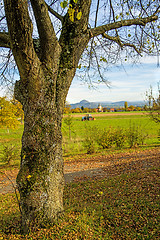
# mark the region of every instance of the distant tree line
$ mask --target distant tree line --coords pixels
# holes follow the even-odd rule
[[[124,107],[115,108],[111,108],[103,107],[103,112],[115,112],[132,111],[147,111],[148,109],[148,107],[146,105],[142,107],[138,106],[136,106],[130,105],[129,107],[127,102],[125,102],[126,104],[125,103]],[[91,113],[96,112],[99,110],[96,108],[90,108],[84,107],[71,109],[71,107],[68,103],[64,109],[64,114],[73,113]]]
[[[22,125],[24,114],[21,103],[14,98],[14,97],[10,100],[9,100],[5,97],[0,97],[0,128],[3,127],[10,128],[14,128],[21,122]],[[115,108],[111,108],[103,107],[103,112],[115,112],[134,111],[148,111],[153,119],[157,122],[159,122],[159,115],[160,117],[159,109],[160,109],[159,105],[160,101],[159,102],[160,97],[154,98],[152,93],[152,89],[150,89],[150,90],[146,95],[148,98],[148,103],[142,107],[130,105],[129,107],[127,102],[124,103],[124,107]],[[71,106],[67,103],[64,109],[64,114],[77,113],[93,113],[98,111],[98,109],[96,108],[90,108],[84,107],[71,109]]]

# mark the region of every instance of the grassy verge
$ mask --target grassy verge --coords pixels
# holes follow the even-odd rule
[[[15,196],[13,194],[3,195],[0,196],[2,204],[1,205],[1,235],[0,239],[72,239],[78,240],[83,239],[150,239],[159,239],[159,208],[159,181],[158,174],[159,169],[154,168],[144,171],[140,171],[130,174],[125,174],[118,176],[100,180],[91,180],[69,184],[65,186],[64,197],[64,202],[65,212],[63,217],[50,228],[36,230],[36,229],[31,230],[30,234],[24,237],[20,233],[20,216]]]

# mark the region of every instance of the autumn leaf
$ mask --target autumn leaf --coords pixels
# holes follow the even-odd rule
[[[68,3],[68,1],[64,1],[60,3],[60,5],[62,8],[66,8]]]
[[[82,12],[81,11],[77,13],[77,19],[80,20],[82,16]]]

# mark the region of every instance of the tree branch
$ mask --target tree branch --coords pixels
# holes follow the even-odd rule
[[[8,33],[0,32],[0,47],[10,48],[11,46],[10,45],[10,41],[9,34]]]
[[[128,43],[124,43],[120,40],[119,36],[113,37],[108,35],[108,34],[105,33],[101,35],[103,36],[103,37],[109,40],[116,42],[121,48],[122,50],[124,46],[126,46],[134,48],[134,49],[141,57],[140,50],[138,50],[136,46],[133,44]]]
[[[91,46],[89,56],[90,56],[89,59],[89,67],[90,69],[90,65],[92,60],[92,50],[93,52],[92,48],[93,50],[94,37],[93,37],[91,42]],[[98,0],[97,3],[96,14],[95,19],[95,23],[94,27],[98,26],[97,25],[97,20],[98,16],[99,6],[100,1]]]
[[[47,7],[48,7],[48,11],[52,14],[62,22],[64,17],[59,14],[55,11],[46,3]]]
[[[58,44],[58,40],[57,40],[56,36],[51,20],[49,16],[48,10],[48,6],[46,4],[44,0],[31,0],[31,2],[35,17],[37,25],[40,41],[41,51],[41,55],[43,59],[48,59],[52,54],[53,56],[56,54],[53,54]]]
[[[29,16],[28,7],[28,1],[26,0],[4,0],[5,12],[8,28],[10,42],[10,46],[14,55],[15,60],[19,70],[21,76],[27,77],[29,69],[32,64],[35,57],[35,53],[33,43],[32,34],[33,28],[31,20]],[[2,37],[5,36],[7,37],[7,35],[1,35]]]
[[[111,23],[94,28],[88,30],[90,33],[91,37],[96,36],[97,36],[111,30],[120,28],[126,26],[136,25],[140,25],[144,26],[148,23],[154,21],[158,19],[158,16],[152,15],[152,16],[144,18],[133,19],[118,21],[114,23]]]
[[[89,41],[89,33],[87,30],[88,26],[88,22],[90,10],[91,0],[80,0],[77,4],[73,2],[73,8],[77,8],[82,12],[82,16],[79,20],[74,18],[74,22],[71,21],[69,17],[69,13],[67,11],[67,13],[64,17],[64,22],[63,20],[61,35],[59,41],[60,44],[62,49],[61,56],[59,64],[59,76],[57,80],[57,103],[60,103],[62,101],[61,96],[67,96],[68,90],[72,81],[72,79],[75,74],[76,68],[78,65],[79,60],[85,48]],[[64,79],[64,81],[61,80]]]

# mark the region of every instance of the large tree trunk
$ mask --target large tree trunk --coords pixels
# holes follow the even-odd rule
[[[61,127],[63,103],[65,101],[61,101],[61,106],[57,103],[54,94],[54,86],[50,85],[48,79],[45,75],[46,82],[40,90],[38,95],[35,90],[34,92],[35,96],[25,96],[25,102],[23,97],[25,93],[25,89],[21,85],[21,80],[16,83],[15,90],[16,97],[20,100],[23,105],[24,111],[24,131],[22,140],[21,164],[19,173],[17,177],[17,183],[20,194],[20,204],[22,212],[22,223],[23,231],[26,232],[33,223],[39,226],[44,226],[46,223],[51,224],[58,214],[63,212],[63,195],[64,179],[63,170],[62,147],[62,140]],[[43,80],[44,76],[38,76]]]
[[[48,12],[48,8],[44,0],[30,0],[34,14],[37,26],[39,37],[36,48],[32,36],[33,27],[28,10],[28,0],[4,0],[6,16],[10,40],[10,44],[20,75],[20,81],[17,81],[15,87],[15,97],[22,103],[24,111],[24,131],[22,139],[21,164],[19,173],[17,177],[17,183],[20,194],[20,204],[22,212],[22,221],[23,231],[27,233],[29,226],[43,226],[47,223],[50,224],[59,214],[63,212],[63,193],[64,181],[62,151],[62,143],[61,124],[65,100],[71,83],[75,74],[79,60],[90,38],[90,34],[87,30],[89,14],[89,6],[92,0],[81,0],[81,9],[83,13],[80,20],[75,20],[74,23],[69,20],[69,14],[66,14],[62,21],[62,32],[58,41]]]

